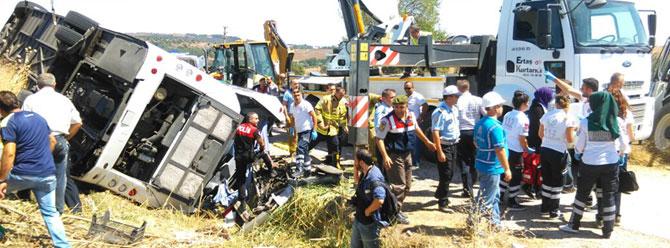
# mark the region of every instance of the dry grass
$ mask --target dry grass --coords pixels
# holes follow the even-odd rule
[[[662,151],[655,148],[652,142],[648,141],[644,141],[642,145],[633,145],[630,159],[629,164],[631,164],[649,167],[661,167],[670,165],[670,152],[666,151]]]
[[[82,196],[83,212],[75,215],[65,214],[63,218],[68,236],[74,246],[87,247],[114,246],[86,237],[90,224],[89,220],[94,213],[100,215],[108,209],[112,211],[112,219],[117,221],[139,227],[144,220],[148,222],[145,239],[132,247],[208,247],[225,245],[231,247],[273,246],[286,247],[347,247],[350,239],[350,222],[348,217],[351,210],[346,207],[346,197],[351,191],[344,183],[337,187],[328,187],[318,186],[299,188],[290,202],[275,211],[267,223],[247,234],[237,233],[238,227],[228,230],[223,227],[223,218],[205,213],[186,215],[178,211],[166,209],[149,209],[108,192],[100,192]],[[0,210],[1,219],[0,224],[8,229],[7,238],[0,246],[25,247],[37,247],[50,245],[50,240],[35,203],[16,200],[4,200],[0,204],[16,210],[15,212]]]
[[[26,65],[18,64],[4,61],[0,61],[0,90],[7,90],[17,94],[23,89],[27,87],[29,67]]]

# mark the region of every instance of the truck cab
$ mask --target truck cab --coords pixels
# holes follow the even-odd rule
[[[545,80],[544,73],[547,69],[559,78],[572,83],[573,87],[579,89],[584,78],[595,77],[600,83],[600,90],[606,90],[611,75],[616,72],[624,73],[626,81],[622,92],[629,97],[631,109],[635,118],[635,135],[638,140],[646,139],[651,135],[654,109],[654,99],[649,95],[651,84],[649,74],[651,70],[651,52],[653,44],[644,27],[640,15],[633,2],[628,1],[542,0],[531,1],[521,0],[503,0],[497,42],[495,90],[507,99],[510,106],[514,90],[524,90],[530,95],[540,87],[555,87],[553,83]],[[653,35],[654,31],[651,24],[649,33]]]
[[[209,73],[215,73],[220,75],[220,80],[226,83],[241,87],[250,88],[257,84],[260,77],[270,77],[273,81],[278,82],[277,71],[279,69],[274,66],[269,49],[269,43],[265,41],[237,41],[214,46],[214,59],[209,69]]]

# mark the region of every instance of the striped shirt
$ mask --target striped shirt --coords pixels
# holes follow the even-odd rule
[[[473,95],[469,92],[465,92],[460,96],[456,105],[459,110],[459,126],[460,130],[473,130],[475,125],[480,119],[484,112],[482,106],[482,99],[479,97]]]

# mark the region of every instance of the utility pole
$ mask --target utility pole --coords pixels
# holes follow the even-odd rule
[[[224,25],[223,28],[223,42],[221,43],[225,43],[226,42],[227,34],[227,29],[228,27]]]

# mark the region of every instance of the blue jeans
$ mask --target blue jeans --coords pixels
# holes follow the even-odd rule
[[[298,170],[303,171],[307,171],[311,170],[311,158],[309,154],[309,145],[311,141],[311,136],[312,130],[309,130],[298,133],[298,142],[296,158],[296,166]]]
[[[8,185],[7,192],[11,193],[23,190],[32,190],[37,200],[40,211],[55,247],[70,247],[66,235],[64,227],[59,214],[56,209],[55,204],[55,196],[56,180],[55,176],[41,177],[15,175],[10,173],[8,180]]]
[[[477,202],[480,204],[478,208],[480,211],[484,211],[486,214],[490,214],[492,224],[497,226],[501,224],[500,217],[500,190],[499,185],[501,176],[498,174],[490,174],[479,172],[479,179],[480,189],[477,196]],[[490,209],[490,213],[488,212]]]
[[[352,227],[352,231],[351,242],[350,244],[351,248],[369,248],[380,247],[381,243],[380,238],[381,225],[376,222],[366,225],[362,224],[358,220],[354,220]]]
[[[54,160],[56,171],[56,203],[56,208],[59,213],[63,213],[64,209],[64,200],[68,177],[67,168],[68,170],[68,164],[69,144],[67,140],[61,135],[57,135],[56,138],[57,142],[54,151]]]

